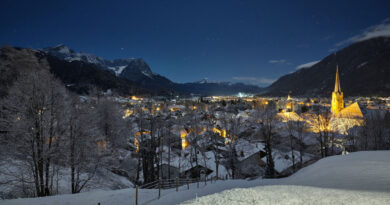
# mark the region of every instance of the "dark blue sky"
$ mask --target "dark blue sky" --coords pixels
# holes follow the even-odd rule
[[[66,1],[18,0],[6,1],[2,0],[0,8],[0,44],[36,48],[56,45],[62,43],[77,51],[92,53],[107,59],[137,57],[143,57],[148,63],[154,72],[159,73],[177,82],[196,81],[206,77],[210,80],[227,81],[239,81],[264,85],[281,76],[295,70],[298,65],[321,59],[332,51],[345,45],[335,46],[340,42],[365,31],[368,27],[380,24],[390,16],[390,0],[344,1],[338,0],[308,1],[262,1],[258,0],[248,1],[179,0],[175,1],[156,0],[122,1],[109,0],[103,1]]]

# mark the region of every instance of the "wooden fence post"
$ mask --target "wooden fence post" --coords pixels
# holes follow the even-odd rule
[[[176,176],[176,192],[178,192],[178,178]]]
[[[136,203],[134,204],[138,205],[138,184],[136,187]]]
[[[161,178],[159,178],[158,187],[159,190],[158,195],[158,199],[160,199],[161,193]]]

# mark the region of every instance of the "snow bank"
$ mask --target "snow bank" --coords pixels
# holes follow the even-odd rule
[[[321,187],[327,188],[350,189],[357,190],[380,191],[388,191],[390,195],[390,151],[367,151],[365,152],[356,152],[348,155],[327,157],[319,161],[308,167],[304,168],[292,176],[285,179],[282,183],[286,184]]]
[[[283,204],[287,205],[298,204],[327,204],[331,205],[336,204],[352,204],[356,205],[363,204],[361,205],[374,204],[390,204],[390,196],[389,194],[374,192],[367,192],[321,188],[300,186],[293,186],[281,185],[279,186],[266,186],[244,189],[233,189],[216,194],[194,199],[182,204],[191,204],[204,205],[208,204],[219,205],[236,204],[234,205],[261,204]]]
[[[312,165],[301,170],[292,176],[284,179],[276,180],[264,180],[264,184],[268,184],[268,186],[262,186],[253,188],[228,190],[223,192],[191,200],[184,204],[212,204],[216,205],[221,204],[298,204],[390,204],[390,159],[389,157],[390,151],[370,151],[368,152],[358,152],[342,156],[334,156],[323,159]]]

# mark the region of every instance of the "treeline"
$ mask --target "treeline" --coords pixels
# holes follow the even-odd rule
[[[8,95],[0,100],[0,150],[1,184],[16,188],[13,192],[3,192],[7,198],[15,196],[34,197],[48,196],[58,193],[58,187],[60,170],[66,170],[70,176],[69,189],[73,193],[79,193],[94,176],[98,168],[108,163],[107,154],[114,151],[116,146],[120,143],[126,144],[126,139],[122,139],[125,126],[121,125],[121,117],[117,105],[110,103],[103,98],[82,98],[67,91],[64,85],[56,79],[45,69],[38,69],[25,73],[21,73],[8,91]]]

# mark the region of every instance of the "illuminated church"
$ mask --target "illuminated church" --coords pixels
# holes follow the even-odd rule
[[[344,107],[343,93],[341,90],[339,73],[338,69],[338,65],[336,69],[335,86],[333,93],[332,91],[332,95],[331,110],[332,114],[336,114],[340,113],[341,110],[345,108]]]
[[[339,70],[337,65],[336,71],[335,86],[333,93],[332,91],[331,111],[332,115],[331,122],[331,129],[338,132],[345,134],[351,128],[355,126],[359,126],[363,124],[363,114],[358,103],[356,102],[344,108],[343,92],[341,90]]]

